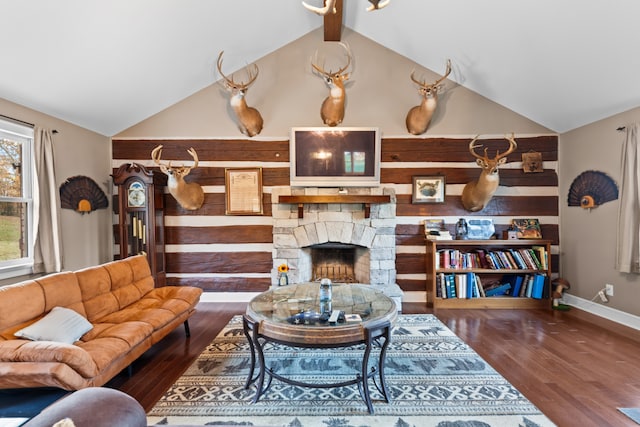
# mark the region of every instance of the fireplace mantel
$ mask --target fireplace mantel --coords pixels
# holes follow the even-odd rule
[[[364,204],[365,218],[368,218],[370,214],[370,204],[390,203],[390,195],[347,195],[302,195],[296,196],[284,195],[280,195],[278,199],[279,203],[298,204],[298,218],[303,218],[304,204],[347,204],[351,203],[354,204],[358,203]]]

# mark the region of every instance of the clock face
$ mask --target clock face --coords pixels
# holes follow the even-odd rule
[[[145,189],[143,185],[139,182],[134,182],[129,186],[128,191],[128,207],[141,207],[145,206],[146,198]]]

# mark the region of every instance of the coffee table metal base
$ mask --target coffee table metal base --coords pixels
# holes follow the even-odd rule
[[[303,344],[273,339],[263,335],[259,331],[259,324],[250,320],[245,314],[243,318],[243,328],[251,349],[251,359],[249,372],[244,388],[248,388],[256,382],[256,393],[253,399],[253,403],[258,402],[260,398],[269,388],[273,378],[294,386],[317,388],[333,388],[357,384],[361,395],[371,415],[374,411],[369,390],[369,379],[372,378],[375,386],[383,396],[385,402],[390,403],[390,396],[386,384],[384,373],[384,367],[387,347],[390,341],[391,327],[390,321],[376,324],[375,328],[364,327],[364,339],[359,341],[336,344]],[[272,368],[266,369],[265,357],[263,347],[267,340],[292,347],[319,348],[330,348],[347,347],[360,344],[365,344],[361,368],[352,380],[335,383],[308,383],[293,380],[277,373]],[[369,370],[369,358],[375,345],[380,346],[380,352],[377,367],[373,367]]]

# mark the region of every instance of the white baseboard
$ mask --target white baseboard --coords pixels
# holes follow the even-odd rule
[[[572,306],[589,313],[637,330],[640,330],[640,317],[615,309],[609,307],[600,302],[592,301],[581,298],[568,294],[564,294],[562,301],[567,305]]]

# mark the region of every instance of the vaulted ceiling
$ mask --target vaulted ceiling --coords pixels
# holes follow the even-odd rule
[[[324,19],[304,9],[298,0],[108,0],[0,0],[2,31],[0,39],[0,97],[110,137],[213,83],[216,56],[222,49],[234,55],[225,57],[225,69],[234,70],[250,63],[323,25]],[[421,0],[392,0],[387,8],[367,13],[368,2],[364,0],[344,0],[343,25],[439,74],[448,58],[454,63],[450,79],[558,133],[562,133],[612,115],[640,106],[639,2],[635,0],[459,0],[443,1]],[[321,6],[323,0],[306,0],[310,4]]]

